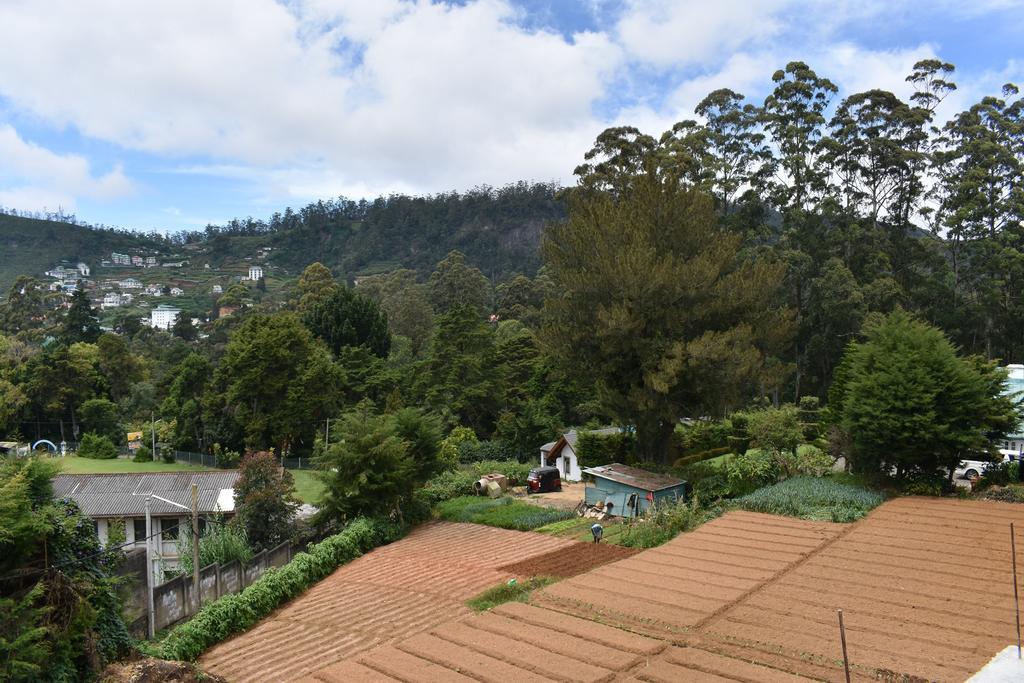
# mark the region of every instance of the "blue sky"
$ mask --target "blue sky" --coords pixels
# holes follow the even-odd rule
[[[139,229],[178,230],[250,215],[257,217],[328,196],[369,197],[391,192],[426,193],[528,180],[571,182],[571,172],[602,128],[628,124],[657,135],[682,118],[692,118],[694,105],[714,88],[729,87],[759,102],[770,88],[772,71],[800,59],[841,86],[841,95],[877,86],[908,96],[904,78],[916,60],[935,56],[956,64],[958,89],[938,111],[945,118],[1010,82],[1024,84],[1024,0],[803,2],[796,0],[469,0],[453,3],[393,0],[178,0],[172,3],[142,3],[125,0],[6,0],[0,3],[0,199],[0,206],[31,211],[62,209],[87,221]]]

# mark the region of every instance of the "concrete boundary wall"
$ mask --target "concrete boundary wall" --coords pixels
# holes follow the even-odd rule
[[[234,562],[223,565],[215,564],[200,569],[200,594],[204,605],[224,595],[239,592],[262,576],[268,568],[282,566],[290,561],[293,548],[286,542],[274,548],[256,554],[248,563]],[[158,631],[190,617],[195,613],[193,578],[190,574],[176,577],[154,588],[155,627]]]

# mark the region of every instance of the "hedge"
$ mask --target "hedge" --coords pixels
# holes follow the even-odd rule
[[[194,660],[206,650],[230,636],[248,629],[281,605],[295,597],[324,578],[337,568],[376,547],[394,541],[402,535],[402,529],[396,524],[376,519],[359,518],[351,522],[342,532],[309,547],[308,552],[299,553],[287,564],[279,568],[271,568],[259,579],[239,593],[225,596],[205,606],[189,621],[174,628],[164,641],[159,654],[165,659]]]

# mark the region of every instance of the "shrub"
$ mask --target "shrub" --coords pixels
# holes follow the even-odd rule
[[[147,446],[141,446],[136,452],[133,460],[138,463],[149,462],[153,461],[152,452]]]
[[[794,470],[795,474],[807,475],[815,477],[822,477],[830,471],[834,463],[832,457],[816,446],[805,444],[798,447],[796,452]]]
[[[109,438],[91,432],[84,434],[78,448],[78,457],[94,459],[112,459],[116,458],[118,454],[117,449]]]
[[[988,500],[1016,503],[1024,503],[1024,485],[1018,484],[1010,484],[1006,486],[997,486],[990,489],[986,490],[983,497]]]
[[[473,484],[479,477],[474,471],[461,470],[459,471],[445,472],[434,477],[427,481],[421,489],[417,491],[416,498],[428,505],[432,506],[443,501],[460,496],[472,495],[474,491]]]
[[[478,479],[485,474],[494,473],[499,473],[505,475],[509,480],[510,485],[521,485],[525,484],[528,474],[534,465],[530,463],[523,463],[513,460],[495,461],[497,460],[486,460],[470,463],[470,469],[475,476],[474,480]]]
[[[161,448],[161,459],[164,463],[168,464],[172,464],[176,462],[175,454],[173,449],[167,447]]]
[[[880,493],[863,488],[839,483],[827,478],[815,478],[800,476],[760,489],[737,500],[739,507],[752,511],[791,516],[814,520],[829,520],[837,522],[851,522],[862,517],[885,499]]]
[[[280,568],[269,569],[262,577],[239,593],[222,597],[204,606],[193,619],[173,629],[163,643],[159,654],[166,659],[193,660],[213,645],[236,633],[246,630],[279,606],[295,597],[322,579],[339,566],[380,545],[396,540],[401,534],[401,528],[387,521],[359,518],[354,520],[341,532],[309,547],[308,552],[298,554],[287,564]]]
[[[211,449],[214,456],[217,467],[224,469],[233,469],[237,468],[241,460],[241,455],[239,452],[227,449],[223,449],[219,443],[215,443]]]
[[[250,560],[253,554],[244,530],[238,526],[226,524],[220,516],[211,522],[200,537],[199,550],[200,568],[215,564],[225,564],[237,561],[244,563]],[[189,574],[193,573],[192,560],[192,530],[190,524],[183,527],[179,543],[179,555],[184,573]]]
[[[674,469],[673,473],[687,482],[689,498],[704,502],[708,502],[730,497],[734,494],[724,465],[720,466],[704,461],[697,463]]]
[[[460,463],[467,464],[479,461],[517,461],[517,453],[508,443],[502,440],[496,439],[479,442],[468,440],[461,442],[457,447]]]
[[[696,499],[688,503],[684,501],[663,503],[652,505],[643,517],[631,523],[628,529],[619,536],[619,543],[624,546],[638,548],[649,548],[661,545],[679,534],[693,529],[721,514],[721,509],[717,507],[703,508]]]
[[[725,466],[727,478],[733,495],[743,495],[775,481],[779,478],[780,472],[779,461],[770,453],[761,449],[750,449],[745,453],[729,459]]]
[[[993,486],[1004,486],[1018,481],[1019,462],[1014,462],[1002,461],[1004,462],[995,463],[986,467],[983,472],[978,483],[978,488],[983,489]]]
[[[635,437],[633,433],[622,432],[606,434],[584,431],[580,431],[576,449],[579,466],[583,468],[603,465],[615,462],[626,464],[632,464],[635,460]]]

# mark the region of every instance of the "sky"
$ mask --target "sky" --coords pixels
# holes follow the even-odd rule
[[[943,103],[938,116],[947,118],[1011,81],[1024,86],[1024,0],[462,0],[176,0],[172,3],[114,0],[0,0],[0,206],[25,211],[59,211],[91,223],[171,232],[244,217],[265,218],[276,211],[334,197],[368,198],[391,193],[426,194],[527,180],[571,184],[573,170],[603,128],[629,124],[655,136],[694,114],[694,106],[711,91],[727,86],[759,104],[770,89],[772,72],[797,59],[840,86],[840,97],[877,86],[907,97],[913,90],[904,80],[916,61],[933,56],[955,64],[958,89]]]

